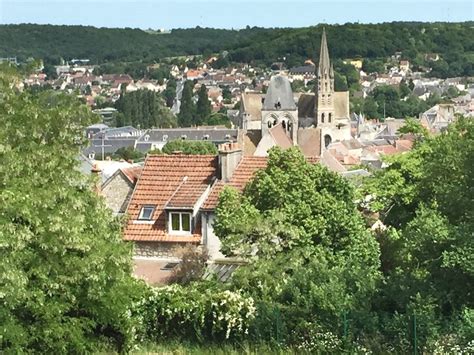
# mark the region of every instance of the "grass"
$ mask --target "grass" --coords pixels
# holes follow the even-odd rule
[[[239,355],[282,354],[294,354],[295,352],[290,349],[276,349],[264,344],[244,344],[240,345],[221,343],[223,344],[196,344],[173,342],[168,342],[166,343],[150,343],[142,344],[139,348],[132,352],[132,354],[161,354],[184,355],[190,354],[195,355],[207,354],[212,355]]]

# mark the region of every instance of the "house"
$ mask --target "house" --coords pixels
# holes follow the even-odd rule
[[[205,127],[185,128],[155,129],[150,129],[137,140],[135,148],[142,152],[147,152],[156,149],[162,149],[167,142],[174,140],[209,141],[216,145],[226,142],[233,141],[237,141],[238,134],[238,130],[212,126]]]
[[[438,104],[421,114],[420,120],[423,125],[433,132],[439,132],[447,128],[448,125],[455,120],[455,109],[453,104]]]
[[[267,157],[244,156],[241,147],[235,143],[227,143],[219,146],[219,155],[185,155],[181,154],[163,155],[149,155],[133,192],[127,210],[129,218],[124,231],[124,240],[134,243],[135,275],[146,278],[150,282],[163,282],[167,263],[178,263],[182,247],[190,244],[200,248],[206,248],[211,262],[223,258],[220,250],[221,244],[213,229],[216,208],[220,192],[228,185],[242,191],[245,186],[255,175],[257,171],[267,166]],[[315,163],[319,160],[314,157],[307,157],[308,161]]]
[[[124,232],[124,240],[134,242],[135,248],[135,255],[139,257],[151,257],[172,258],[176,256],[176,249],[187,243],[198,245],[202,244],[202,228],[200,208],[206,199],[218,174],[218,157],[213,155],[179,155],[149,155],[146,159],[142,172],[131,198],[127,211],[129,219]]]
[[[410,64],[408,60],[401,60],[399,66],[401,71],[408,72],[409,70]]]

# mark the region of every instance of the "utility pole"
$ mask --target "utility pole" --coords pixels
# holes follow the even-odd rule
[[[103,162],[104,158],[105,152],[105,147],[110,147],[113,145],[107,145],[103,144],[106,142],[104,142],[105,138],[105,134],[103,132],[102,137],[102,144],[98,146],[97,145],[93,147],[99,147],[101,148],[102,160]]]

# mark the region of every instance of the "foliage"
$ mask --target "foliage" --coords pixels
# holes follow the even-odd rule
[[[126,161],[130,161],[139,160],[143,158],[146,155],[132,147],[123,147],[121,148],[120,148],[114,153],[112,157],[115,159],[122,159]]]
[[[303,28],[261,28],[255,27],[238,30],[221,30],[197,27],[192,29],[173,29],[170,34],[157,35],[137,29],[112,29],[83,26],[61,26],[25,24],[19,25],[3,25],[0,29],[0,56],[10,56],[15,55],[22,61],[29,57],[38,58],[45,58],[45,64],[58,64],[59,57],[69,60],[73,58],[89,58],[95,64],[125,62],[134,62],[129,72],[133,75],[147,69],[144,63],[153,63],[161,58],[185,55],[220,53],[217,60],[211,65],[216,68],[222,68],[233,62],[264,64],[268,66],[284,57],[288,68],[309,58],[316,60],[323,26],[325,26],[329,43],[337,43],[337,46],[330,46],[332,58],[339,59],[360,57],[370,59],[362,66],[365,72],[379,71],[383,62],[379,58],[386,58],[401,50],[404,57],[418,66],[423,65],[432,69],[430,75],[441,77],[473,76],[474,65],[472,58],[473,47],[471,33],[472,22],[450,23],[394,22],[380,24],[369,24],[349,23],[341,25],[321,25]],[[424,61],[425,53],[438,53],[442,58],[437,61]]]
[[[186,80],[184,84],[182,92],[180,111],[178,115],[178,125],[181,127],[189,127],[198,123],[196,120],[196,109],[195,105],[193,101],[194,91],[193,93],[194,87],[194,82],[190,80]]]
[[[207,141],[197,141],[177,140],[173,140],[166,143],[162,150],[163,153],[167,154],[171,154],[174,152],[180,152],[184,154],[210,155],[217,155],[217,150],[216,146],[212,143]]]
[[[167,280],[168,283],[177,283],[182,285],[186,285],[192,282],[200,280],[203,277],[209,257],[207,250],[190,244],[179,249],[176,254],[181,261],[172,271],[172,275]]]
[[[243,289],[255,298],[273,305],[280,311],[284,329],[303,330],[306,322],[316,321],[321,328],[331,332],[338,332],[338,324],[334,321],[343,310],[363,309],[370,294],[374,292],[379,276],[378,246],[375,240],[365,229],[362,218],[355,208],[353,188],[344,179],[320,165],[307,162],[299,150],[293,148],[285,151],[278,149],[271,149],[267,168],[257,173],[241,195],[235,190],[227,188],[221,193],[216,211],[217,218],[214,224],[215,233],[222,241],[224,253],[251,257],[252,261],[249,266],[240,268],[234,275],[232,283],[234,289]],[[281,338],[291,342],[293,336],[287,331]],[[273,276],[276,269],[279,277]]]
[[[166,106],[170,108],[173,106],[175,98],[176,98],[176,88],[177,84],[175,79],[172,78],[167,81],[166,88],[163,92],[162,94],[165,100],[166,104]]]
[[[2,257],[0,263],[0,352],[78,353],[95,351],[101,343],[106,342],[118,350],[125,350],[134,343],[133,321],[128,315],[128,307],[139,289],[131,276],[131,250],[121,239],[120,224],[92,190],[92,182],[77,170],[79,146],[85,143],[83,128],[91,124],[94,117],[86,107],[78,104],[74,97],[47,91],[35,95],[27,91],[19,93],[10,89],[10,78],[5,78],[0,72],[0,162],[0,253]]]
[[[426,332],[423,343],[433,343],[442,334],[448,337],[457,333],[447,325],[455,324],[460,315],[473,307],[471,291],[474,286],[474,266],[472,240],[474,231],[472,206],[474,173],[473,169],[474,125],[471,119],[459,118],[443,135],[425,137],[411,152],[388,160],[390,166],[384,171],[376,173],[367,183],[364,188],[366,194],[371,197],[365,207],[377,212],[388,229],[379,233],[382,255],[382,268],[385,275],[386,285],[374,307],[379,314],[398,314],[398,320],[416,313],[426,317],[423,321]],[[458,344],[471,339],[457,334]],[[391,316],[388,324],[394,326],[395,316]]]
[[[403,126],[399,128],[398,133],[399,133],[403,135],[408,134],[412,134],[420,138],[422,138],[427,137],[429,133],[427,129],[417,120],[412,118],[407,118]]]
[[[203,123],[207,120],[211,113],[212,107],[211,109],[211,104],[208,97],[206,85],[202,84],[198,92],[198,100],[196,106],[196,115],[195,120],[197,125],[201,125]]]
[[[136,305],[135,312],[142,317],[142,336],[146,339],[151,339],[155,340],[175,338],[195,341],[237,339],[245,335],[254,317],[255,311],[253,298],[242,295],[239,291],[220,290],[210,284],[192,284],[187,287],[176,285],[167,286],[160,288],[151,288],[148,295],[142,301]]]
[[[123,126],[130,125],[141,128],[166,128],[176,126],[176,119],[167,107],[158,93],[146,89],[144,90],[139,90],[127,93],[122,93],[120,97],[115,103],[115,107],[119,112],[117,119],[116,126],[120,127]]]

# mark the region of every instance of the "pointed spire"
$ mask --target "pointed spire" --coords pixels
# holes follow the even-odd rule
[[[325,28],[323,28],[323,30],[321,42],[321,46],[319,60],[319,64],[318,73],[320,76],[326,73],[331,76],[332,70],[330,63],[328,48],[327,44]]]

